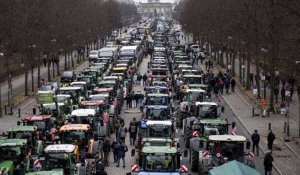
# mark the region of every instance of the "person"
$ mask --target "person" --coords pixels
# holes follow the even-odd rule
[[[275,102],[278,103],[279,89],[278,87],[275,87],[274,90]]]
[[[117,163],[118,158],[117,153],[118,155],[118,150],[120,145],[117,141],[116,139],[112,142],[111,147],[113,150],[112,151],[113,153],[114,163]]]
[[[143,85],[146,86],[146,83],[148,78],[146,74],[146,72],[143,76]]]
[[[138,124],[135,117],[134,117],[132,121],[131,120],[129,128],[130,140],[130,145],[133,146],[134,146],[136,140],[137,134],[137,128]]]
[[[273,158],[270,151],[267,151],[267,152],[264,159],[264,163],[265,175],[271,175],[272,173],[272,166]]]
[[[272,150],[273,143],[275,139],[275,136],[273,132],[271,131],[273,130],[269,130],[269,133],[267,137],[268,143],[268,148],[271,152]]]
[[[104,158],[104,162],[105,166],[109,166],[109,160],[108,162],[109,158],[109,154],[111,150],[110,140],[109,137],[106,136],[104,140],[103,146]]]
[[[105,166],[103,162],[103,159],[99,159],[98,163],[97,161],[96,171],[96,175],[107,175],[107,172],[105,170]]]
[[[118,132],[119,138],[124,144],[125,142],[125,141],[127,130],[127,126],[126,128],[124,124],[122,124],[121,127],[120,127]]]
[[[129,110],[132,106],[132,98],[131,93],[128,93],[126,98],[127,108],[128,109],[129,107]]]
[[[284,102],[285,100],[285,91],[284,84],[281,89],[281,101]]]
[[[231,80],[231,89],[233,93],[235,88],[236,82],[234,78],[233,77]]]
[[[251,87],[253,85],[253,81],[254,77],[253,73],[250,73],[249,76],[249,81]]]
[[[257,154],[258,157],[259,155],[259,148],[258,147],[260,139],[260,135],[258,134],[257,130],[254,130],[254,132],[251,137],[252,142],[253,146],[252,152],[254,153],[255,152],[255,148],[256,148]]]
[[[118,150],[118,159],[117,166],[115,167],[119,167],[120,165],[120,161],[122,158],[123,162],[123,167],[125,167],[125,154],[128,150],[128,149],[124,142],[120,141],[120,146]]]

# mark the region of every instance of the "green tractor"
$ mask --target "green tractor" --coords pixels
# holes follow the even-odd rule
[[[25,174],[23,173],[29,172],[30,166],[31,151],[30,150],[27,144],[28,143],[26,139],[1,139],[0,142],[0,166],[1,174],[6,175]]]
[[[133,150],[131,153],[132,156],[136,156],[136,164],[132,166],[131,171],[131,172],[126,174],[136,175],[139,174],[155,174],[159,172],[161,174],[170,174],[179,175],[186,174],[188,171],[187,166],[183,165],[182,166],[180,165],[181,159],[181,154],[176,147],[175,147],[168,145],[160,144],[162,145],[155,145],[157,146],[149,145],[145,145],[141,151],[137,151]]]
[[[36,126],[25,126],[19,125],[11,128],[7,131],[9,140],[10,139],[25,139],[27,140],[27,144],[31,149],[32,147],[31,154],[35,156],[39,156],[41,153],[43,149],[43,147],[42,138],[38,138],[38,127]]]
[[[65,175],[63,174],[70,175],[80,175],[80,170],[81,168],[85,170],[86,166],[85,164],[81,163],[80,164],[78,146],[70,144],[56,144],[54,145],[49,145],[45,148],[43,157],[40,157],[38,160],[40,164],[41,168],[42,171],[36,171],[25,174],[28,175]],[[87,173],[86,171],[85,174]]]
[[[221,119],[202,119],[198,122],[195,122],[193,125],[192,135],[190,139],[186,140],[189,141],[189,145],[190,151],[189,150],[190,155],[190,159],[191,167],[192,171],[197,171],[199,158],[199,152],[205,150],[203,149],[207,149],[203,146],[203,143],[207,141],[208,137],[211,135],[221,135],[228,134],[228,124],[227,120]]]

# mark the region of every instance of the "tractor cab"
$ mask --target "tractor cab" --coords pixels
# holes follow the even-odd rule
[[[146,134],[144,138],[172,138],[174,133],[174,131],[172,127],[172,122],[170,120],[166,121],[158,121],[150,120],[148,121],[147,122],[147,129]]]
[[[183,75],[182,78],[183,82],[187,83],[188,84],[201,84],[203,82],[202,79],[202,75],[197,75],[189,74],[185,74],[187,75]]]
[[[151,94],[147,94],[146,99],[146,105],[155,105],[168,106],[170,103],[170,98],[169,94],[155,93]]]
[[[208,148],[206,152],[210,153],[207,155],[203,154],[204,151],[200,151],[199,154],[199,172],[205,173],[209,171],[211,169],[217,166],[219,166],[227,162],[234,160],[238,160],[251,167],[255,167],[253,160],[247,159],[246,160],[245,146],[247,150],[248,149],[249,149],[251,143],[244,136],[238,135],[210,135],[206,144],[200,145]]]
[[[145,107],[146,111],[146,118],[150,120],[170,120],[170,108],[169,110],[168,106],[151,105],[148,105]]]
[[[93,78],[94,80],[93,76],[87,75],[81,75],[76,77],[76,81],[81,82],[86,82],[87,89],[90,90],[92,87],[94,81]]]
[[[96,84],[99,80],[99,79],[101,76],[101,74],[98,70],[94,69],[86,69],[82,71],[83,75],[92,76],[93,77],[93,81],[92,84]]]
[[[31,150],[28,147],[27,143],[28,143],[27,139],[1,139],[0,142],[0,166],[1,174],[6,175],[23,174],[27,172],[29,172],[31,154]]]
[[[63,125],[59,130],[61,137],[61,143],[64,144],[73,144],[78,146],[81,154],[85,153],[83,152],[92,153],[93,149],[93,143],[94,143],[93,139],[89,139],[91,138],[90,125],[88,124],[66,124],[68,125]]]
[[[61,87],[60,90],[60,94],[67,94],[71,96],[72,101],[74,105],[78,105],[82,98],[85,98],[87,94],[83,91],[81,87]]]
[[[145,145],[142,150],[137,152],[133,151],[134,154],[132,156],[137,153],[136,160],[136,165],[133,165],[132,172],[128,174],[143,174],[158,173],[163,174],[165,173],[177,175],[181,175],[182,173],[180,163],[181,155],[178,151],[176,147],[164,146],[159,146]]]
[[[57,103],[57,107],[55,103],[45,103],[47,104],[43,104],[39,107],[40,115],[51,115],[57,119],[58,119],[63,116],[65,118],[67,118],[66,114],[69,114],[71,109],[68,105],[67,107],[64,103]]]
[[[67,94],[59,94],[55,96],[55,98],[58,104],[59,103],[63,103],[68,107],[72,107],[73,105],[73,101],[71,99],[71,95]],[[70,110],[69,113],[71,112]]]
[[[171,94],[171,91],[169,87],[159,86],[148,86],[144,89],[146,89],[146,93],[148,94],[155,93],[170,94]]]
[[[202,118],[203,119],[215,119],[219,117],[218,112],[218,104],[213,102],[197,102],[195,103],[196,111],[196,116],[198,116]]]
[[[82,81],[76,81],[69,84],[71,85],[69,86],[74,87],[80,87],[82,92],[83,97],[84,96],[87,96],[88,89],[87,88],[87,83]]]
[[[79,107],[83,109],[94,109],[96,113],[96,116],[99,116],[97,117],[101,116],[106,107],[105,105],[105,101],[103,100],[95,100],[93,101],[83,101],[81,102]]]
[[[27,115],[23,121],[25,125],[30,126],[35,126],[37,127],[37,131],[40,131],[43,136],[45,136],[46,131],[54,130],[52,129],[56,127],[55,126],[56,118],[51,115],[29,115],[28,117]]]
[[[44,170],[39,172],[43,172],[47,174],[52,172],[56,174],[60,174],[79,175],[79,166],[84,166],[77,162],[79,162],[79,153],[78,146],[70,144],[54,144],[56,145],[51,145],[47,146],[44,150],[44,156],[42,162],[42,170]],[[32,175],[34,174],[33,172]],[[30,175],[32,174],[27,174]]]

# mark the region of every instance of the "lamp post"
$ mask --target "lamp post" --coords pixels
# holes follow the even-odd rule
[[[34,92],[34,73],[33,69],[34,71],[33,60],[33,49],[37,46],[33,44],[32,43],[29,47],[31,50],[31,77],[32,81],[31,79],[32,83],[32,92]]]
[[[266,83],[267,69],[267,62],[266,64],[267,60],[267,55],[266,54],[268,51],[264,48],[262,48],[261,51],[263,52],[264,56],[264,72],[265,76],[264,74],[263,84],[264,88],[263,93],[264,91],[263,95],[263,98],[266,99]]]

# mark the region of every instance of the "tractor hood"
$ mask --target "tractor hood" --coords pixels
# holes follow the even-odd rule
[[[2,174],[5,174],[9,171],[13,169],[13,161],[7,160],[0,163],[0,172],[3,171],[5,172]]]
[[[139,172],[138,175],[180,175],[180,173],[176,172]]]
[[[40,171],[27,173],[26,175],[63,175],[64,174],[63,169],[54,169],[50,171]]]

